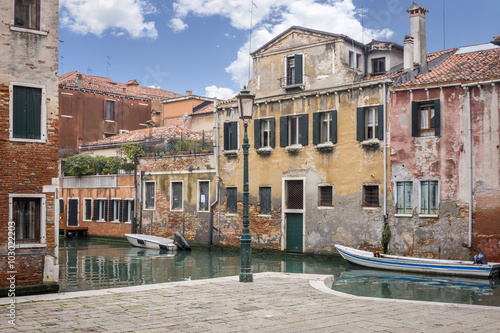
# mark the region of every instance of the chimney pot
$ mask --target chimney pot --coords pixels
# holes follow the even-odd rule
[[[191,96],[192,95],[192,91],[188,90],[186,92],[186,96]]]
[[[414,38],[410,36],[406,35],[404,41],[404,69],[405,71],[409,71],[413,69],[414,63]]]
[[[427,64],[426,39],[426,25],[425,21],[428,10],[421,6],[413,2],[412,6],[406,11],[410,14],[410,25],[411,35],[414,39],[414,44],[413,48],[414,52],[413,60],[418,66],[425,67]]]

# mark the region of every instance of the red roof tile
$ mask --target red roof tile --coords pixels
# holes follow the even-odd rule
[[[77,76],[81,75],[82,80],[81,84],[81,88],[90,91],[107,94],[112,94],[134,98],[151,99],[163,99],[179,97],[184,95],[171,92],[166,90],[141,86],[138,84],[136,80],[129,80],[126,84],[112,81],[111,79],[103,77],[91,76],[80,73],[76,71],[59,75],[59,85],[61,88],[78,89]]]

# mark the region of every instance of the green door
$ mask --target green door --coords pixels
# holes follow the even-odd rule
[[[288,252],[303,253],[303,214],[299,213],[286,213],[286,251]]]

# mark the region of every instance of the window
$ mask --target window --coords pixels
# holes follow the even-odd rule
[[[14,21],[14,26],[29,29],[40,30],[40,0],[15,0]]]
[[[156,185],[154,181],[152,182],[147,182],[145,183],[144,204],[144,209],[149,209],[154,210],[155,208],[155,194],[156,188],[155,190]]]
[[[412,137],[436,136],[440,136],[440,100],[432,100],[434,101],[418,102],[412,101]]]
[[[438,200],[439,196],[438,187],[438,181],[421,181],[421,208],[420,215],[438,215]]]
[[[94,220],[100,222],[106,222],[107,213],[108,207],[108,201],[105,199],[95,199],[94,202],[94,211],[92,220]]]
[[[199,181],[198,184],[198,211],[209,211],[209,181]]]
[[[372,75],[385,73],[386,69],[385,68],[385,58],[374,58],[376,59],[372,59]]]
[[[413,187],[413,183],[410,181],[403,182],[396,182],[396,214],[412,215],[413,210],[412,205]]]
[[[10,91],[11,98],[10,109],[11,122],[10,125],[10,133],[11,139],[24,141],[29,140],[36,140],[38,141],[46,139],[46,114],[44,101],[45,97],[45,89],[34,85],[23,85],[11,84]]]
[[[297,144],[301,144],[304,146],[308,144],[308,114],[305,114],[297,116],[284,116],[280,118],[280,146],[284,147]]]
[[[275,148],[275,118],[271,118],[267,119],[254,119],[254,148],[259,149],[259,148],[268,147]]]
[[[304,206],[304,184],[303,180],[286,180],[286,198],[285,205],[286,209],[292,209],[290,210],[297,209],[302,210]]]
[[[313,144],[328,143],[328,142],[337,143],[337,110],[332,110],[334,111],[318,112],[313,114]]]
[[[183,182],[179,181],[172,181],[171,184],[171,210],[174,211],[182,211],[183,209]]]
[[[353,51],[349,51],[348,60],[349,67],[353,68],[354,66],[354,53]]]
[[[263,215],[271,215],[272,212],[271,207],[271,187],[267,186],[263,186],[259,188],[260,209],[260,214]]]
[[[31,197],[12,197],[12,221],[15,222],[15,235],[16,243],[22,244],[31,243],[41,243],[41,219],[42,211],[41,213],[42,200],[41,198]]]
[[[63,214],[64,212],[64,201],[63,199],[59,199],[59,214]]]
[[[126,223],[131,223],[134,217],[134,211],[135,203],[134,199],[125,199],[123,202],[123,217],[122,221]]]
[[[92,219],[92,199],[88,198],[85,198],[84,201],[84,221],[91,221]]]
[[[286,60],[286,86],[299,85],[303,83],[303,56],[300,54],[295,54],[297,55],[288,56]]]
[[[114,100],[107,100],[107,98],[104,102],[104,120],[109,121],[116,121],[115,102]]]
[[[356,69],[361,70],[361,54],[358,54],[357,52],[356,57]]]
[[[112,222],[120,222],[122,219],[122,210],[121,212],[122,205],[122,201],[119,199],[112,199],[110,202],[109,217],[109,221]]]
[[[226,188],[227,199],[226,204],[226,210],[228,214],[236,214],[237,212],[237,188],[235,187],[230,187]]]
[[[328,207],[334,206],[333,205],[333,187],[329,185],[325,186],[319,186],[319,206]]]
[[[234,150],[238,149],[238,122],[227,122],[229,123],[224,123],[224,150]]]
[[[364,185],[363,188],[363,206],[366,207],[379,207],[379,186],[377,185]]]
[[[371,139],[375,139],[384,140],[384,130],[383,125],[384,121],[383,114],[383,105],[380,105],[376,107],[361,107],[357,108],[357,140],[362,141]]]

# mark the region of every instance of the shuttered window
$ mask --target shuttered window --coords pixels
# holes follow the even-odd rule
[[[304,146],[308,144],[308,114],[305,114],[297,116],[282,116],[280,119],[280,147],[286,147],[291,145],[300,144]]]
[[[226,205],[226,209],[227,213],[232,214],[236,214],[237,212],[237,188],[235,187],[229,187],[227,188],[226,189],[227,196]]]
[[[440,136],[440,99],[430,101],[420,102],[412,101],[412,137],[435,136]]]
[[[362,141],[372,139],[384,140],[384,130],[383,126],[384,122],[383,111],[383,105],[380,105],[376,107],[357,107],[357,141]]]
[[[134,216],[134,205],[135,201],[130,199],[127,199],[123,201],[123,213],[121,221],[126,223],[130,223],[132,220]]]
[[[287,57],[286,72],[286,86],[294,85],[303,84],[303,58],[302,54],[295,54]]]
[[[400,214],[411,215],[413,211],[412,205],[413,189],[413,183],[410,181],[406,182],[396,182],[396,214]]]
[[[84,199],[84,221],[91,221],[92,219],[92,199]]]
[[[175,211],[175,210],[179,211],[183,209],[183,183],[181,182],[175,181],[177,182],[171,182],[171,210]]]
[[[224,150],[234,150],[238,149],[238,122],[227,122],[229,123],[224,123]]]
[[[42,97],[42,89],[22,86],[13,86],[13,103],[12,138],[40,140],[41,138],[42,127],[41,123],[42,119],[41,115],[42,111],[41,109]]]
[[[271,187],[267,186],[263,186],[259,188],[260,209],[260,214],[265,215],[271,215]]]
[[[337,143],[337,110],[332,111],[318,112],[313,114],[313,144],[318,144],[331,142],[333,143]]]
[[[421,209],[420,214],[425,215],[438,215],[439,199],[438,181],[421,181]]]
[[[270,118],[266,119],[254,119],[254,148],[257,149],[265,147],[269,147],[274,148],[275,146],[275,118]]]
[[[105,222],[108,214],[108,201],[105,199],[95,199],[94,202],[94,210],[92,220],[103,222]]]
[[[114,222],[120,222],[122,219],[122,201],[119,199],[112,199],[111,201],[110,199],[109,217],[109,221]]]

